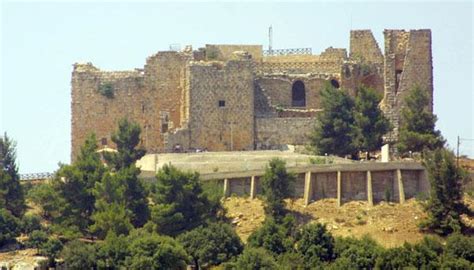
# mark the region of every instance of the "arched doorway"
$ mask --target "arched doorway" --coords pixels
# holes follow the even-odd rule
[[[306,105],[305,90],[305,86],[303,82],[299,80],[293,83],[292,90],[292,106],[295,107],[305,107]]]

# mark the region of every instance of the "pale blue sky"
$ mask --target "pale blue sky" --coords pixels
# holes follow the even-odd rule
[[[143,67],[146,58],[160,50],[167,50],[172,43],[189,44],[196,48],[207,43],[243,43],[268,45],[267,31],[269,24],[273,25],[274,48],[312,47],[315,54],[330,46],[349,48],[349,29],[371,29],[383,50],[383,29],[413,29],[432,28],[435,100],[434,109],[439,118],[437,126],[448,140],[449,144],[455,147],[457,134],[464,138],[474,138],[473,80],[473,27],[472,20],[473,6],[470,1],[458,2],[364,2],[299,2],[285,3],[255,2],[235,3],[227,2],[187,3],[79,2],[75,3],[43,2],[19,2],[1,1],[1,51],[0,132],[6,132],[18,142],[18,162],[22,173],[30,172],[55,171],[58,162],[68,163],[70,154],[70,82],[73,62],[88,61],[103,69],[119,70]],[[460,152],[474,157],[474,143],[465,141]]]

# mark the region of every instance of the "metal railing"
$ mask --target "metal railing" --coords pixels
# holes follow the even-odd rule
[[[52,173],[46,172],[42,172],[44,173],[32,173],[20,174],[20,181],[24,181],[41,180],[45,180],[50,179],[52,178],[54,174]]]
[[[312,49],[310,48],[294,48],[292,49],[280,49],[264,50],[263,53],[264,56],[275,56],[294,55],[311,55],[312,53]]]

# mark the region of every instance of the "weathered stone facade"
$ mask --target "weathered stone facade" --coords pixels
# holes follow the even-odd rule
[[[126,117],[139,123],[142,128],[142,146],[152,153],[201,148],[213,151],[226,151],[277,148],[287,144],[304,144],[320,109],[320,92],[325,83],[329,83],[356,96],[358,86],[365,85],[374,88],[384,96],[381,107],[395,126],[394,131],[387,136],[388,141],[398,136],[399,118],[403,97],[416,84],[432,94],[431,30],[385,30],[385,55],[380,49],[370,30],[359,30],[350,32],[350,46],[349,53],[344,49],[330,47],[319,55],[310,54],[304,49],[273,51],[263,51],[261,45],[208,45],[193,51],[189,45],[182,51],[163,51],[149,57],[143,69],[115,72],[103,71],[90,64],[75,64],[72,76],[72,159],[89,132],[95,132],[102,146],[114,147],[109,137],[120,118]]]

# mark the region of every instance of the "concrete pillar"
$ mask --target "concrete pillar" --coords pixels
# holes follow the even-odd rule
[[[372,178],[371,171],[367,171],[367,197],[369,206],[373,206],[373,199],[372,182]]]
[[[405,201],[405,196],[403,183],[402,174],[400,169],[397,169],[396,171],[397,179],[399,194],[399,203],[403,204]]]
[[[256,178],[255,176],[251,176],[250,194],[250,199],[254,199],[256,195]]]
[[[309,205],[310,202],[312,197],[312,186],[311,173],[310,171],[305,173],[305,177],[304,192],[304,204],[305,206]]]
[[[223,192],[224,199],[225,198],[229,196],[229,190],[230,192],[229,187],[230,189],[229,185],[229,181],[226,177],[226,179],[224,179]]]
[[[341,171],[337,171],[337,206],[341,206],[342,195],[341,190],[342,192],[341,188],[342,190],[341,181]]]

